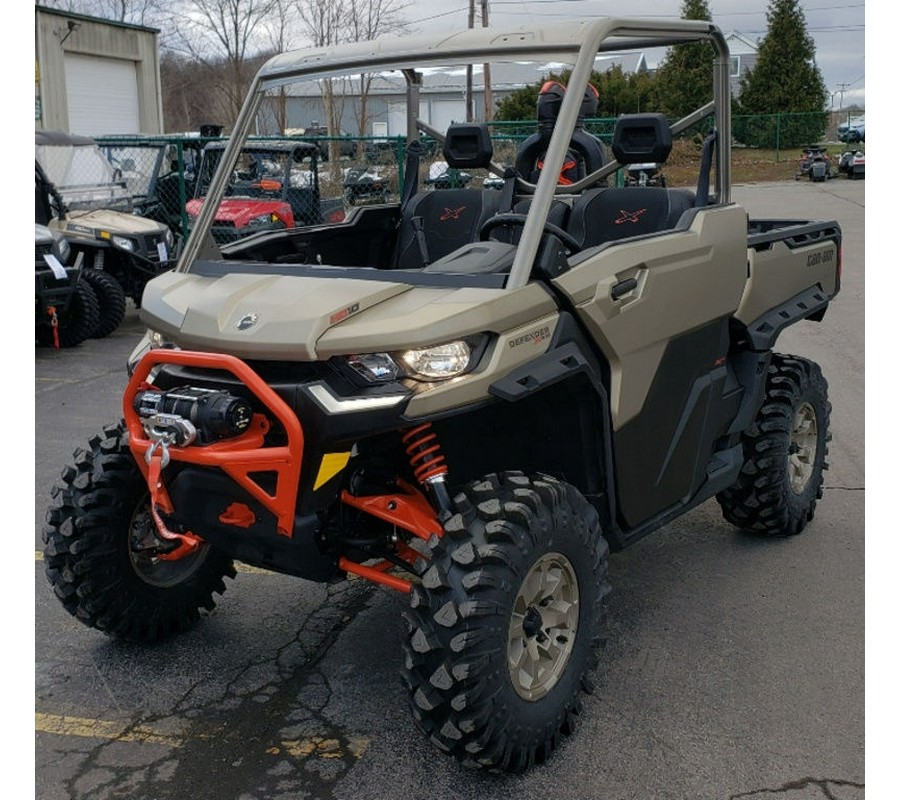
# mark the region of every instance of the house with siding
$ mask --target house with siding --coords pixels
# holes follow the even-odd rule
[[[732,31],[725,36],[729,48],[730,58],[730,84],[732,97],[737,97],[740,93],[740,83],[742,78],[755,67],[758,59],[758,46],[744,35],[736,31]]]

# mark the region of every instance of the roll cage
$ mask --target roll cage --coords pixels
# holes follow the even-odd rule
[[[580,104],[599,54],[708,41],[715,50],[712,85],[713,100],[670,126],[675,135],[712,114],[716,130],[727,134],[718,137],[713,160],[714,189],[710,196],[718,204],[730,203],[730,101],[728,46],[720,30],[710,22],[686,20],[665,22],[626,18],[604,18],[590,21],[570,22],[531,28],[495,28],[471,29],[448,35],[404,37],[293,51],[272,57],[257,74],[237,120],[193,232],[181,256],[177,269],[186,272],[203,251],[203,245],[245,140],[249,137],[266,91],[300,82],[377,72],[402,74],[406,87],[406,141],[417,141],[423,132],[443,143],[443,134],[417,118],[423,70],[437,65],[448,66],[490,62],[543,59],[572,65],[567,91],[544,159],[544,167],[536,185],[517,177],[517,192],[534,195],[505,287],[514,290],[528,283],[554,195],[578,193],[602,181],[623,165],[613,160],[573,184],[562,187],[556,184],[580,110]],[[489,170],[502,177],[502,167],[493,163]]]

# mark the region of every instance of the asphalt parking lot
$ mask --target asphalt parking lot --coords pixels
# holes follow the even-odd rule
[[[821,324],[803,323],[785,331],[778,348],[818,360],[830,385],[833,436],[825,495],[808,530],[790,540],[762,541],[744,536],[724,521],[713,500],[612,558],[611,634],[578,730],[546,765],[520,776],[494,776],[471,772],[441,755],[413,728],[398,675],[404,597],[357,580],[326,586],[257,570],[241,568],[212,614],[191,632],[152,648],[118,642],[78,623],[57,602],[43,574],[40,534],[51,486],[76,447],[118,416],[125,360],[143,330],[134,308],[114,335],[66,351],[35,350],[35,800],[375,800],[400,795],[416,800],[461,798],[539,800],[733,800],[859,800],[865,796],[865,182],[839,179],[820,184],[801,182],[735,187],[734,196],[756,218],[838,219],[844,232],[842,290]]]

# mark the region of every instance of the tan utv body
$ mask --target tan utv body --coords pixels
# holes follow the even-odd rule
[[[436,38],[407,37],[275,56],[258,74],[177,269],[148,283],[141,313],[150,330],[130,359],[122,422],[107,430],[94,458],[109,464],[107,478],[72,469],[61,502],[47,513],[48,575],[67,609],[85,623],[127,639],[152,640],[185,628],[222,590],[234,559],[318,581],[353,574],[409,594],[403,674],[415,723],[440,749],[475,767],[516,771],[545,760],[573,725],[604,634],[609,555],[714,496],[728,521],[763,536],[797,535],[812,519],[824,486],[830,407],[821,369],[808,359],[773,352],[784,326],[821,318],[839,289],[841,231],[834,221],[752,220],[730,197],[730,109],[727,47],[720,31],[708,22],[604,19],[519,30],[471,30]],[[209,233],[243,141],[256,129],[270,93],[293,81],[314,81],[362,72],[404,76],[407,90],[407,181],[398,203],[350,208],[343,222],[257,234],[219,249]],[[568,87],[546,85],[538,104],[541,167],[495,164],[488,126],[467,123],[440,132],[418,117],[424,78],[440,65],[529,60],[572,65]],[[624,115],[608,144],[593,140],[582,124],[596,103],[588,83],[597,53],[689,43],[713,45],[712,102],[674,123],[657,114]],[[707,133],[695,188],[611,186],[621,166],[665,162],[674,136],[705,120]],[[494,188],[418,189],[420,132],[438,140],[449,167],[490,174]],[[116,571],[140,576],[120,605],[101,600]],[[118,503],[101,522],[83,520],[84,508],[96,508],[111,480],[120,488]],[[92,546],[73,547],[62,533],[73,528]],[[102,559],[91,549],[104,546],[118,555]]]

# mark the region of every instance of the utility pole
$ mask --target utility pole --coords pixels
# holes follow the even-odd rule
[[[850,87],[850,83],[839,83],[838,86],[837,92],[840,96],[839,107],[839,111],[842,110],[843,104],[843,96],[845,91]]]
[[[466,121],[470,123],[474,121],[473,86],[473,67],[468,63],[466,71]],[[469,0],[468,23],[468,28],[473,30],[475,17],[475,0]]]
[[[483,82],[484,122],[489,122],[493,117],[491,82],[491,70],[489,62],[483,65]],[[485,28],[489,27],[488,16],[488,0],[481,0],[481,9],[482,27]]]

